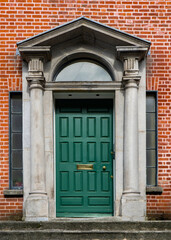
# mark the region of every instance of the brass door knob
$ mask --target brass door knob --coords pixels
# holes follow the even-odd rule
[[[103,170],[106,170],[106,166],[103,166]]]

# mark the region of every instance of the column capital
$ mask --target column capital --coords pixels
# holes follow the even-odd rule
[[[51,58],[51,47],[49,46],[35,46],[33,47],[19,47],[19,50],[23,60],[26,60],[24,61],[29,62],[31,58],[36,58],[36,57],[40,59],[44,62],[46,62],[50,60]]]
[[[33,57],[29,59],[28,64],[28,76],[26,78],[29,83],[29,85],[30,89],[35,88],[41,88],[43,91],[43,88],[45,80],[43,70],[43,60],[42,58],[37,56],[33,56]]]
[[[51,50],[49,46],[35,46],[31,47],[20,47],[19,50],[24,61],[28,62],[28,75],[26,78],[29,83],[30,87],[30,89],[33,88],[39,88],[43,89],[43,87],[45,80],[43,67],[45,62],[49,61],[51,58]]]
[[[148,48],[144,47],[130,46],[116,46],[117,56],[118,59],[122,61],[125,59],[130,58],[134,58],[138,60],[139,61],[146,57],[148,52]]]
[[[123,76],[127,76],[131,77],[138,76],[139,72],[139,61],[146,56],[148,49],[148,48],[137,47],[131,46],[126,46],[120,47],[116,47],[117,53],[117,58],[123,62],[124,66],[124,71]]]

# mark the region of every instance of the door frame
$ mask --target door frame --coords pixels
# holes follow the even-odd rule
[[[115,152],[115,140],[116,142],[115,135],[115,92],[104,92],[106,93],[98,92],[84,92],[80,93],[76,92],[72,92],[68,91],[69,92],[54,92],[53,96],[54,108],[54,153],[54,194],[55,204],[54,209],[56,218],[61,218],[56,216],[56,203],[57,199],[56,186],[56,171],[57,167],[56,165],[57,161],[56,156],[56,118],[55,114],[56,112],[56,107],[55,103],[57,99],[96,99],[94,100],[101,99],[112,99],[113,101],[112,122],[113,120],[113,135],[112,133],[113,139],[113,148]],[[115,175],[116,163],[114,158],[113,160],[113,201],[112,205],[113,211],[112,216],[115,216],[115,209],[116,183],[116,173]],[[102,214],[98,216],[98,214],[97,214],[93,216],[92,217],[102,217]],[[85,216],[85,215],[82,217],[90,217],[92,216]],[[105,215],[104,213],[104,217],[106,217]]]
[[[23,214],[25,220],[44,221],[55,218],[55,211],[54,174],[54,140],[54,126],[53,122],[54,106],[53,104],[54,92],[68,93],[76,91],[81,93],[96,92],[115,92],[115,100],[114,104],[115,112],[115,134],[116,170],[115,175],[117,182],[115,189],[115,216],[123,220],[145,220],[146,210],[146,139],[145,109],[146,97],[145,91],[146,87],[146,60],[150,46],[150,42],[118,30],[83,17],[81,17],[38,35],[17,43],[23,62],[22,66],[23,110],[23,171],[24,193]],[[108,82],[53,82],[54,75],[61,66],[69,61],[81,58],[89,58],[105,65],[112,75],[114,81]],[[130,193],[124,191],[126,178],[125,172],[126,152],[124,146],[125,126],[125,120],[129,113],[135,115],[138,128],[133,128],[138,139],[129,149],[133,152],[137,154],[137,158],[133,158],[136,166],[132,168],[136,174],[135,179],[138,184],[138,192],[130,197]],[[39,145],[44,153],[42,159],[40,156],[36,158],[42,172],[41,186],[41,193],[39,184],[36,184],[35,189],[31,189],[35,179],[33,175],[31,166],[35,164],[31,156],[35,156],[32,146]],[[136,93],[135,102],[139,105],[135,108],[129,107],[129,112],[125,105],[133,94],[127,95],[127,89]],[[36,101],[39,105],[37,111],[42,116],[39,118],[34,118],[35,114],[31,106],[35,106]],[[30,130],[36,125],[40,127],[39,135],[35,136],[35,131]],[[36,91],[40,93],[38,99],[32,93]],[[128,171],[128,177],[132,179],[132,171]],[[131,121],[128,121],[127,126],[131,128]],[[34,176],[38,177],[38,170]],[[128,159],[132,159],[130,154]],[[37,207],[34,206],[36,201]]]

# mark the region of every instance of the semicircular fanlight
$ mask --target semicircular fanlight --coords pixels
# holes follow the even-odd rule
[[[66,66],[60,71],[55,75],[54,81],[59,81],[57,82],[66,81],[74,82],[77,81],[112,81],[112,79],[110,75],[106,69],[101,65],[99,63],[87,60],[78,60],[80,61],[76,61],[72,62]]]

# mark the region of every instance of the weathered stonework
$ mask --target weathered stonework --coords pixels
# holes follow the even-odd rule
[[[58,29],[52,30],[41,36],[19,43],[18,47],[24,60],[30,64],[27,69],[24,65],[23,72],[23,81],[29,83],[24,85],[23,91],[30,105],[30,126],[29,128],[24,125],[24,134],[30,137],[30,148],[24,149],[24,167],[30,162],[29,170],[24,168],[25,192],[24,209],[24,219],[30,221],[45,220],[56,218],[56,201],[59,201],[55,195],[55,171],[56,159],[54,159],[55,153],[55,145],[53,140],[54,128],[53,120],[54,108],[53,98],[67,98],[69,93],[76,98],[87,98],[96,97],[96,93],[101,94],[102,98],[113,98],[114,102],[115,120],[116,132],[113,132],[115,144],[115,154],[116,152],[114,179],[116,188],[114,189],[115,193],[114,203],[115,209],[114,216],[126,220],[143,220],[145,216],[146,197],[145,196],[145,176],[146,164],[141,162],[141,158],[145,159],[145,145],[139,143],[145,141],[145,127],[144,123],[145,115],[145,59],[150,43],[132,36],[118,32],[117,31],[94,22],[85,18],[82,18],[73,22]],[[108,82],[79,82],[75,83],[63,82],[53,82],[54,76],[61,66],[69,61],[74,60],[80,58],[89,58],[100,62],[108,69],[114,81]],[[96,36],[96,42],[92,48],[92,41]],[[90,28],[94,35],[88,35]],[[143,111],[139,111],[140,104],[143,108]],[[25,176],[29,172],[30,178]],[[122,44],[129,45],[124,48]],[[139,169],[139,165],[141,165],[141,174]],[[124,61],[124,65],[119,61]],[[26,119],[22,119],[25,124]],[[50,55],[50,48],[52,51]]]
[[[121,208],[122,216],[124,220],[145,220],[145,202],[141,194],[139,186],[139,159],[138,132],[138,88],[141,77],[139,74],[139,62],[138,62],[140,58],[138,48],[135,49],[131,47],[131,48],[128,47],[124,49],[118,47],[117,50],[118,55],[123,62],[124,66],[124,71],[122,79],[125,91],[124,102],[124,160],[123,167],[124,165],[123,186],[123,192],[121,202]]]
[[[44,221],[48,220],[48,198],[45,185],[45,177],[46,173],[45,166],[45,148],[44,127],[43,96],[43,92],[44,88],[43,88],[45,80],[43,72],[43,63],[44,57],[36,57],[32,52],[32,56],[29,56],[28,69],[28,77],[26,77],[29,84],[30,98],[30,127],[31,125],[30,134],[30,139],[31,145],[30,149],[31,153],[30,158],[31,163],[30,180],[30,190],[29,195],[26,200],[25,207],[25,221]]]
[[[170,140],[171,132],[171,121],[170,117],[171,113],[171,83],[170,79],[171,73],[171,56],[170,37],[169,33],[171,28],[170,13],[170,1],[111,1],[101,1],[96,0],[92,1],[87,0],[81,1],[51,0],[47,1],[43,0],[35,1],[28,0],[20,1],[16,0],[12,1],[1,0],[1,30],[0,38],[1,43],[0,66],[0,87],[1,91],[0,98],[0,160],[1,164],[0,173],[0,220],[9,220],[16,219],[15,216],[22,216],[23,206],[30,190],[30,182],[28,179],[30,175],[30,94],[29,87],[26,77],[28,77],[28,66],[27,62],[23,61],[19,55],[20,53],[16,47],[16,43],[20,41],[24,44],[25,39],[30,37],[35,42],[41,35],[41,40],[35,44],[35,47],[48,45],[43,42],[43,38],[47,40],[47,34],[54,36],[54,44],[57,43],[53,50],[53,58],[48,62],[44,64],[44,77],[46,78],[44,96],[44,114],[45,115],[44,124],[50,127],[45,129],[45,149],[46,147],[45,156],[47,164],[46,171],[47,178],[46,182],[48,195],[52,204],[55,208],[54,196],[55,173],[53,165],[55,164],[53,153],[54,140],[53,135],[53,99],[62,95],[67,98],[67,89],[78,92],[79,97],[92,89],[95,89],[95,84],[93,83],[86,85],[82,83],[82,87],[83,92],[79,92],[79,82],[73,88],[72,84],[67,83],[62,86],[58,83],[51,82],[58,67],[65,57],[70,59],[73,53],[80,52],[79,46],[74,47],[76,34],[73,35],[72,28],[67,22],[79,17],[85,16],[100,23],[119,29],[114,33],[123,35],[119,38],[111,38],[111,45],[122,46],[127,45],[138,46],[141,41],[133,43],[131,34],[140,38],[145,38],[152,43],[150,50],[146,59],[142,59],[139,63],[139,73],[141,77],[138,90],[138,103],[139,167],[141,170],[139,176],[139,183],[141,191],[145,195],[144,169],[145,161],[143,150],[146,144],[144,136],[145,123],[144,116],[145,106],[144,102],[145,94],[145,90],[150,91],[155,91],[149,93],[157,96],[158,114],[157,118],[158,124],[158,149],[157,186],[153,187],[147,187],[147,217],[154,219],[171,219],[171,201],[170,168],[171,144]],[[123,188],[122,184],[123,180],[123,150],[123,138],[124,88],[121,87],[123,71],[123,66],[119,60],[111,61],[109,69],[111,73],[115,69],[115,81],[110,84],[96,86],[97,91],[103,92],[103,89],[114,93],[115,126],[117,126],[114,134],[116,153],[116,171],[114,171],[114,179],[117,178],[115,194],[115,215],[119,216],[120,197],[122,194]],[[24,194],[22,200],[22,193],[11,188],[10,162],[9,113],[10,104],[9,95],[22,90],[23,102],[23,144]],[[77,35],[91,43],[91,49],[86,49],[87,44],[82,45],[82,49],[90,55],[91,50],[96,53],[96,59],[103,63],[102,59],[97,58],[97,52],[104,54],[106,60],[106,53],[110,56],[103,37],[101,43],[101,48],[97,51],[96,45],[102,35],[99,27],[97,27],[99,33],[95,35],[93,26],[86,31],[84,27],[81,29],[86,33],[83,35]],[[62,39],[63,44],[68,37],[65,33],[68,25],[68,30],[70,49],[63,47],[58,40]],[[49,216],[55,215],[55,210],[50,205],[50,211]],[[55,28],[61,33],[55,39]],[[111,49],[111,54],[115,60],[115,50]],[[27,49],[31,45],[30,54],[33,45],[29,44],[31,39],[27,43]],[[112,35],[112,30],[108,34],[108,40]],[[65,28],[60,24],[66,24]],[[125,34],[119,31],[125,31]],[[66,36],[61,38],[62,34]],[[126,42],[124,45],[123,38]],[[72,15],[70,10],[72,7]]]
[[[124,75],[129,76],[129,75],[131,76],[136,75],[134,76],[138,75],[139,72],[138,59],[134,58],[126,58],[126,57],[125,55],[124,62]]]
[[[34,76],[32,77],[37,76],[43,76],[43,60],[39,58],[35,57],[34,57],[30,59],[28,64],[28,68],[29,76]]]

